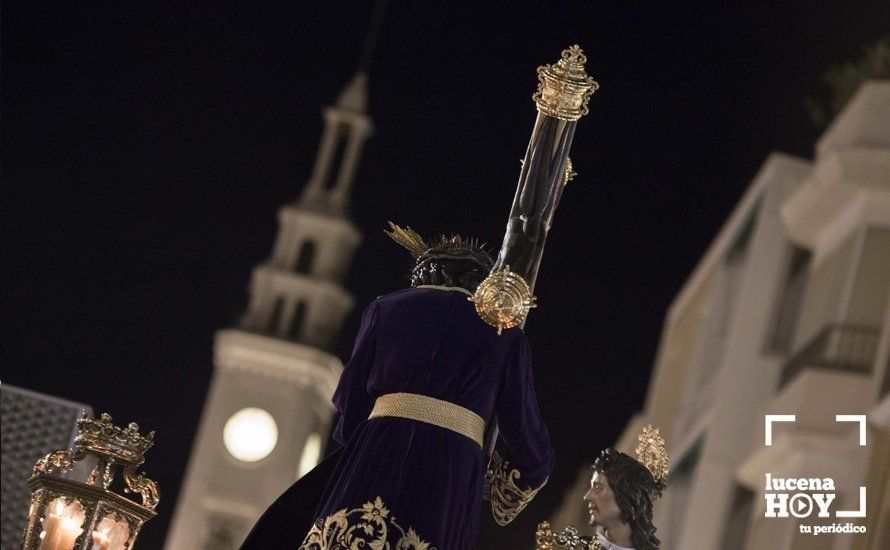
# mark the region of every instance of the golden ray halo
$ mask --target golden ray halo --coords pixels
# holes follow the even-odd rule
[[[393,240],[408,250],[415,259],[419,257],[424,253],[429,250],[430,247],[419,234],[409,227],[403,228],[391,221],[388,221],[391,230],[384,230],[385,233]]]

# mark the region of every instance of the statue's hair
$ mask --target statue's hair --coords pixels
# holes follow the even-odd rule
[[[475,240],[462,238],[458,235],[447,237],[443,235],[438,241],[417,257],[411,272],[411,285],[415,287],[421,285],[436,285],[460,287],[474,293],[478,286],[489,274],[494,262],[489,252]]]
[[[593,470],[605,474],[620,511],[621,520],[630,526],[632,545],[635,550],[658,550],[661,542],[655,535],[656,529],[652,522],[653,505],[658,489],[658,484],[648,469],[632,457],[613,449],[604,449],[593,463]]]

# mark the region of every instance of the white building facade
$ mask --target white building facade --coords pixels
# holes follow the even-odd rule
[[[642,424],[659,425],[668,442],[671,472],[667,491],[656,507],[655,522],[663,548],[690,550],[782,550],[786,549],[865,550],[890,548],[890,295],[890,81],[872,81],[864,84],[819,140],[813,162],[776,153],[770,156],[668,311],[644,409],[629,423],[615,447],[630,454]],[[837,487],[829,518],[767,517],[766,473],[775,478],[831,478]],[[581,500],[591,472],[586,467],[551,522],[560,529],[566,524],[586,525],[586,510]],[[865,534],[803,534],[800,527],[848,523],[866,528]],[[766,415],[795,415],[795,422],[774,423],[771,446],[765,445]],[[866,444],[861,447],[857,422],[837,422],[837,415],[865,415]],[[865,517],[835,517],[837,511],[857,511],[867,506]],[[866,487],[866,501],[860,502],[860,487]]]
[[[280,208],[278,233],[270,259],[253,268],[248,309],[238,327],[219,331],[215,336],[214,357],[215,369],[165,548],[169,550],[236,549],[260,515],[285,489],[317,463],[330,430],[334,411],[330,401],[343,367],[339,359],[328,351],[334,344],[344,320],[355,302],[343,285],[354,253],[362,237],[348,216],[351,187],[365,140],[373,133],[373,123],[366,113],[366,74],[358,73],[341,93],[336,104],[323,110],[325,125],[313,172],[299,201]]]

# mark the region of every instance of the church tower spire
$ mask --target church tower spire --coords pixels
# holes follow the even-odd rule
[[[373,122],[367,114],[367,92],[368,74],[388,0],[378,0],[375,5],[357,71],[340,93],[335,105],[323,108],[324,127],[312,174],[303,192],[300,204],[305,208],[340,215],[348,215],[350,194],[356,170],[364,143],[374,132]]]
[[[254,267],[249,288],[249,306],[238,327],[215,333],[214,372],[165,550],[196,549],[235,550],[266,507],[292,483],[317,464],[334,415],[331,399],[344,366],[331,352],[345,318],[355,301],[344,285],[352,257],[362,238],[349,216],[349,198],[364,143],[373,134],[373,122],[367,114],[367,73],[362,69],[353,76],[333,105],[323,109],[324,127],[314,167],[300,198],[278,209],[279,229],[269,258]]]
[[[313,171],[300,199],[294,203],[284,205],[279,211],[279,230],[270,259],[255,268],[252,277],[248,310],[241,323],[242,328],[248,331],[302,343],[326,350],[332,347],[344,319],[353,306],[353,298],[343,286],[353,254],[361,241],[361,235],[348,216],[349,197],[363,144],[373,132],[373,123],[366,113],[367,97],[367,76],[359,71],[341,92],[335,104],[322,110],[325,124]]]
[[[334,106],[326,107],[322,112],[325,124],[320,145],[312,173],[303,193],[300,204],[307,208],[339,215],[348,214],[349,196],[364,143],[374,132],[373,123],[366,113],[367,99],[367,73],[359,70],[352,78],[340,94]]]

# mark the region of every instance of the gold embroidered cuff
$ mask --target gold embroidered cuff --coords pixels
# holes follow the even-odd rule
[[[491,485],[491,505],[493,518],[498,525],[505,526],[512,522],[546,484],[547,478],[537,487],[524,489],[517,484],[522,475],[517,468],[511,470],[507,461],[502,461],[495,468]]]
[[[461,406],[442,400],[422,395],[409,393],[394,393],[383,395],[377,398],[369,418],[384,417],[397,417],[420,421],[447,429],[474,440],[482,449],[485,423],[481,417],[472,411]]]

